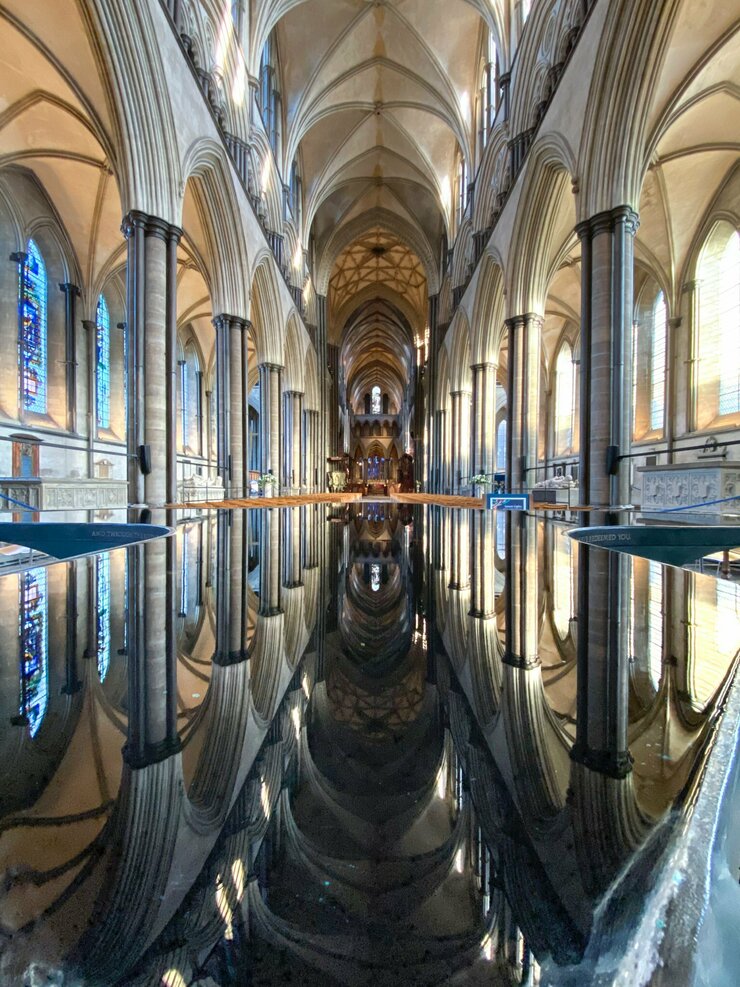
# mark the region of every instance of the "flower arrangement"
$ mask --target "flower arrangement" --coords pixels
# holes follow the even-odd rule
[[[257,481],[260,488],[264,489],[271,486],[276,486],[278,482],[277,478],[270,472],[261,474]]]
[[[474,485],[482,485],[487,483],[488,481],[486,474],[481,473],[471,476],[471,483]]]

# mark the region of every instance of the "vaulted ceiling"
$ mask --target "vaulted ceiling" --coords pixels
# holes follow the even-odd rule
[[[429,258],[438,258],[442,235],[449,232],[454,205],[451,178],[460,149],[469,159],[475,136],[474,105],[479,72],[478,51],[488,29],[482,14],[493,16],[487,5],[451,0],[442,5],[421,0],[313,0],[294,4],[286,1],[276,31],[286,117],[285,161],[299,157],[305,192],[305,230],[314,236],[318,266],[330,264],[330,331],[341,335],[354,295],[360,305],[374,294],[396,303],[419,333],[425,326]],[[338,243],[338,232],[348,227],[357,232],[351,242]],[[322,45],[306,44],[306,37],[322,38]]]

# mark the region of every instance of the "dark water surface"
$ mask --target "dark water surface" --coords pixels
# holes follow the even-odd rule
[[[207,513],[178,525],[176,536],[90,558],[48,565],[18,553],[0,554],[0,870],[0,984],[146,985],[421,984],[555,984],[552,972],[580,964],[600,902],[626,868],[644,859],[646,876],[660,857],[660,833],[689,810],[738,651],[739,584],[572,545],[565,524],[512,515],[401,508],[384,504]],[[615,937],[628,934],[650,881],[637,866],[629,895],[611,917]]]

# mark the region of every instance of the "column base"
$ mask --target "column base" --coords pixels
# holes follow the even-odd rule
[[[514,654],[506,650],[501,659],[502,663],[511,667],[526,670],[532,669],[541,666],[541,659],[537,656],[533,658],[526,658]]]
[[[127,744],[122,748],[123,760],[128,766],[134,769],[141,769],[159,763],[180,752],[182,747],[179,736],[174,738],[165,740],[156,744],[146,745],[144,751],[140,754],[134,750]]]
[[[570,759],[597,773],[616,779],[622,779],[628,776],[632,771],[633,759],[629,751],[597,751],[576,743],[570,753]]]

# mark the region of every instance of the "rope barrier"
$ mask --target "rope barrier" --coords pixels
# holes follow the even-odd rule
[[[21,508],[28,511],[36,513],[38,509],[15,499],[6,494],[0,492],[0,497],[12,504]]]
[[[642,513],[669,513],[685,511],[689,511],[697,508],[711,506],[736,501],[740,501],[740,495],[709,501],[701,502],[696,504],[671,508],[667,508],[653,511],[642,511]]]

